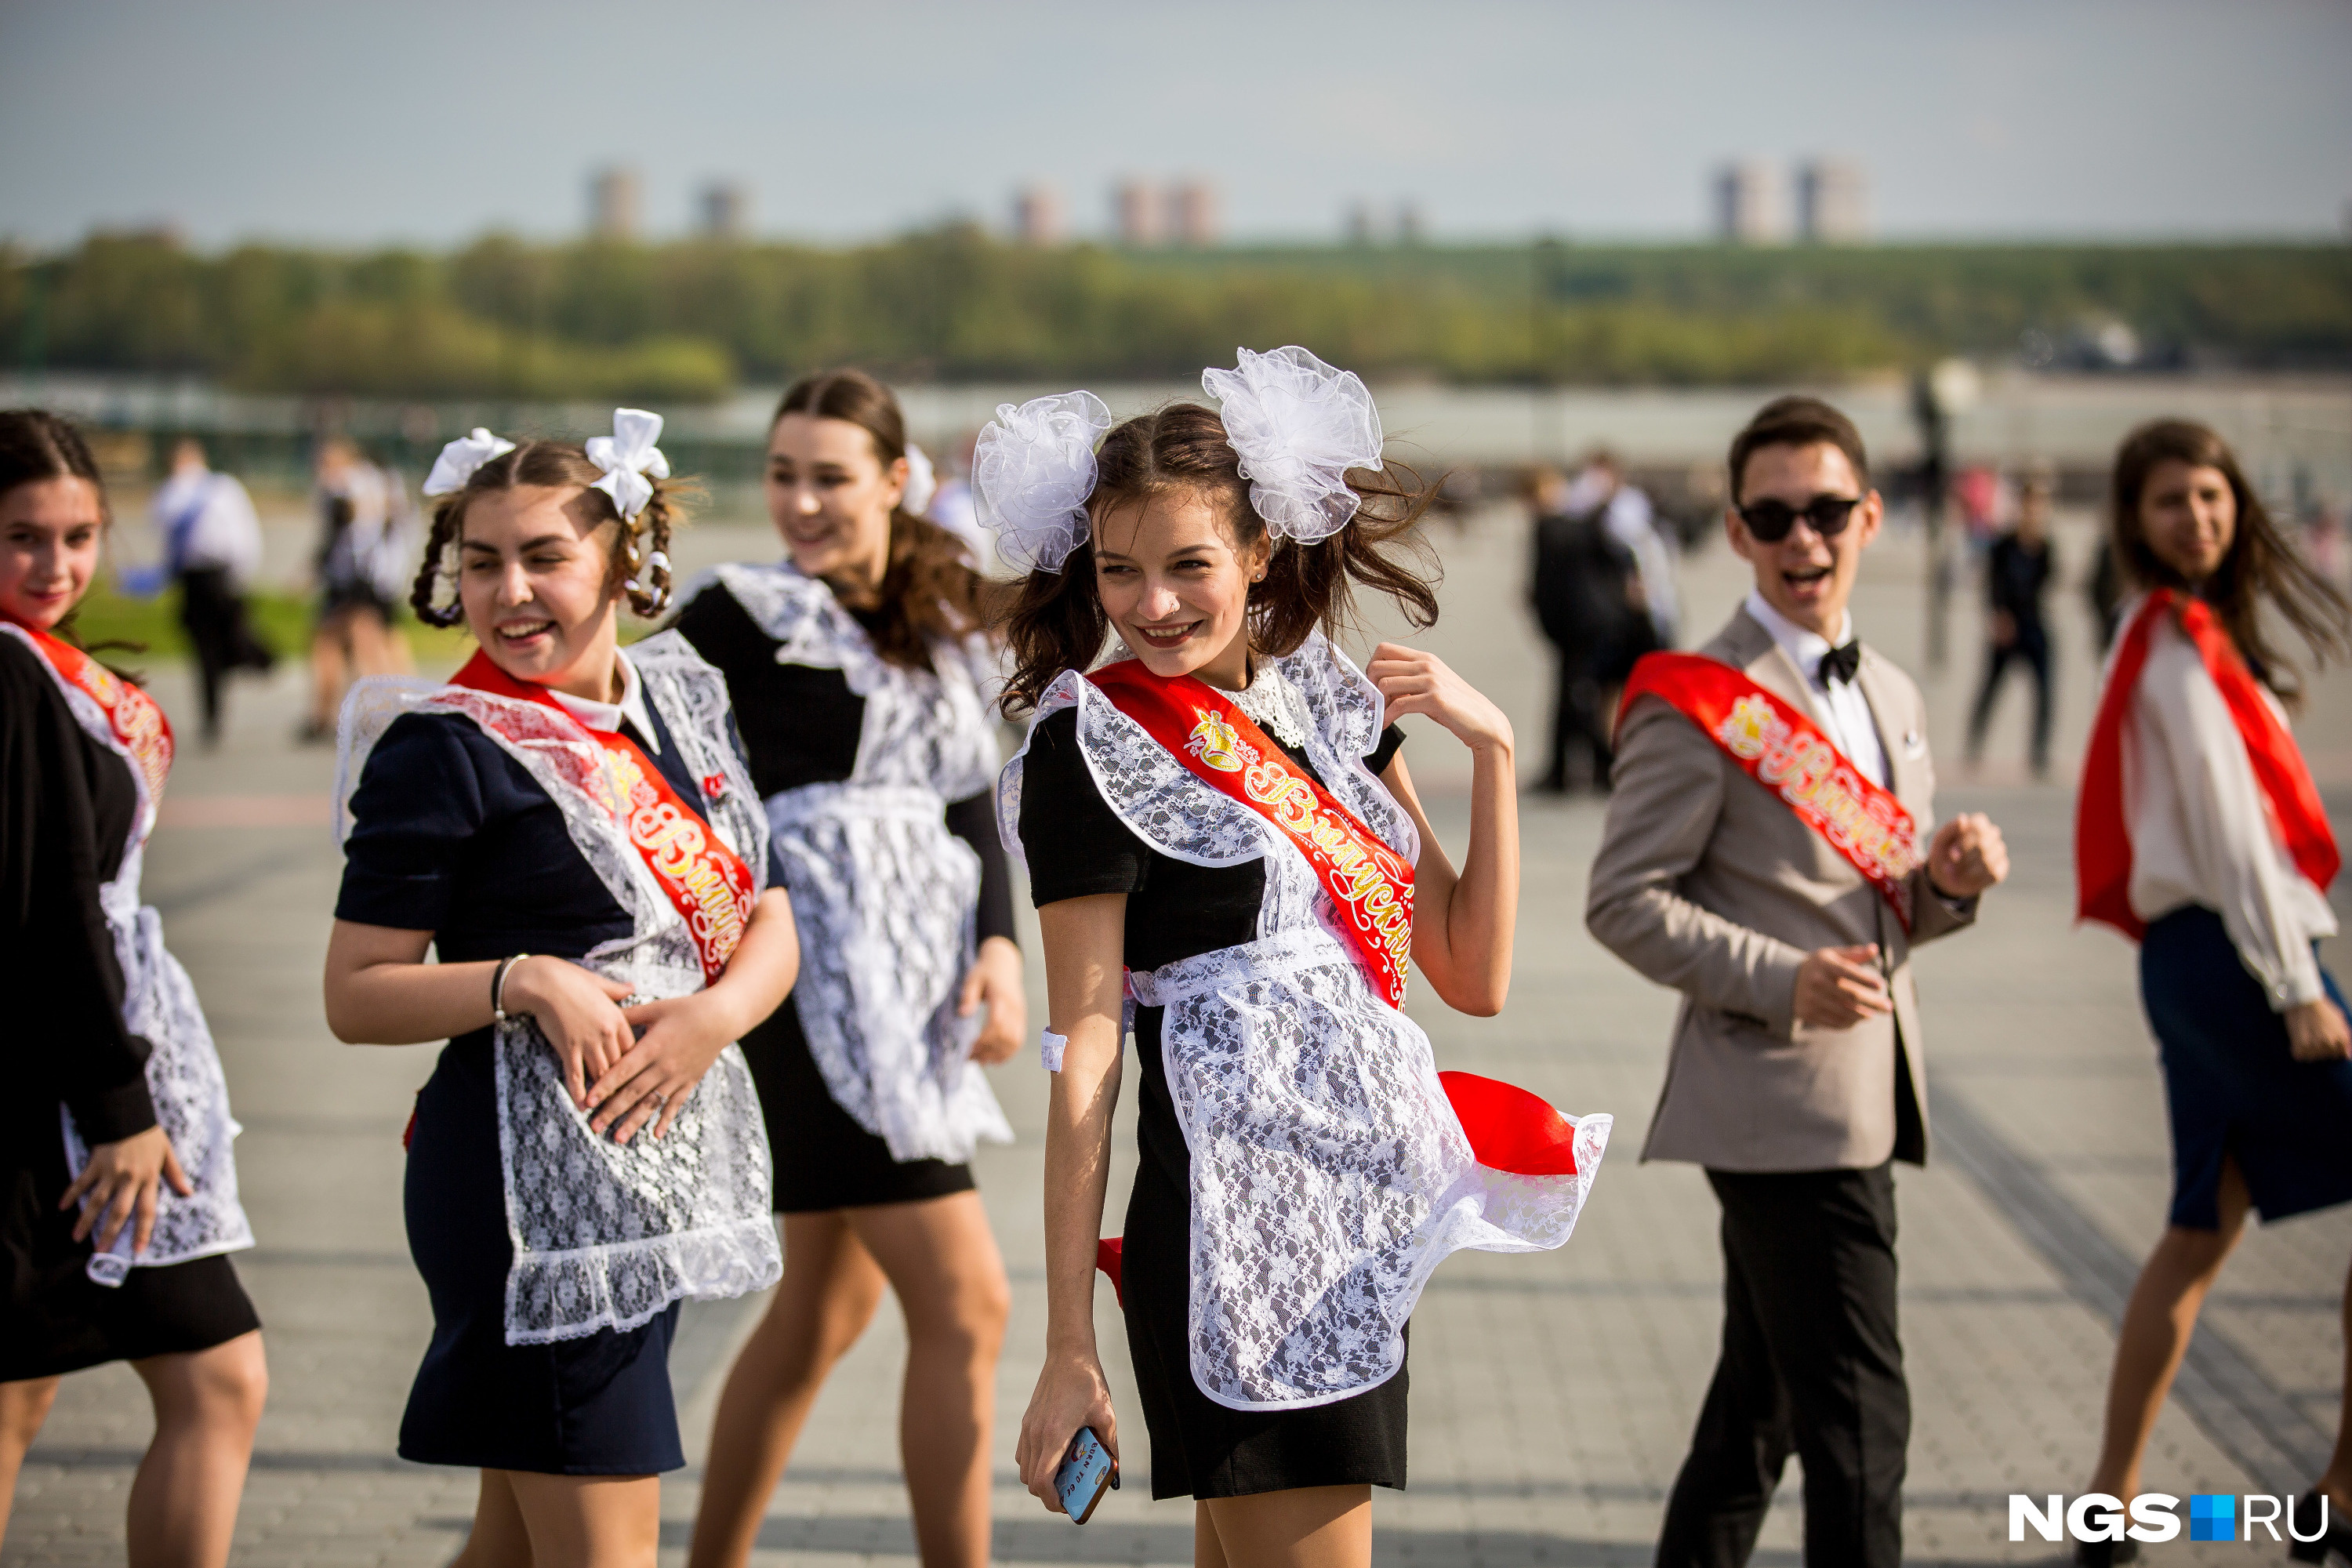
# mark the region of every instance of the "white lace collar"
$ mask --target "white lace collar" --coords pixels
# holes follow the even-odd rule
[[[615,659],[622,675],[624,690],[619,703],[608,703],[574,696],[551,688],[548,694],[577,721],[592,730],[608,733],[619,731],[624,720],[633,721],[648,752],[658,755],[660,749],[659,735],[647,705],[643,680],[625,652],[615,649]]]
[[[1274,659],[1257,658],[1248,685],[1242,690],[1227,694],[1236,705],[1271,736],[1294,751],[1303,751],[1307,743],[1308,722],[1301,698]]]

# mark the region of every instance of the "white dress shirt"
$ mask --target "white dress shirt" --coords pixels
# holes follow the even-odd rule
[[[1836,645],[1785,618],[1752,588],[1743,603],[1748,613],[1764,626],[1794,664],[1814,695],[1823,719],[1822,727],[1828,737],[1864,775],[1882,788],[1891,787],[1887,757],[1873,713],[1856,681],[1824,682],[1818,672],[1821,658]],[[1842,618],[1839,645],[1853,638],[1852,616],[1848,610]]]
[[[2301,873],[2278,839],[2242,737],[2200,655],[2168,616],[2158,620],[2125,728],[2122,750],[2123,799],[2133,858],[2127,896],[2135,915],[2148,922],[2191,904],[2218,912],[2244,967],[2262,984],[2273,1010],[2281,1012],[2325,995],[2311,942],[2338,930],[2326,894]],[[2265,689],[2263,694],[2284,723],[2284,712]],[[2137,604],[2124,606],[2123,625],[2137,612]]]
[[[657,755],[660,752],[659,737],[645,697],[642,679],[624,652],[616,649],[615,656],[625,687],[620,702],[611,703],[584,699],[549,688],[549,696],[587,728],[608,733],[619,731],[624,719],[632,721],[648,753]]]
[[[262,538],[256,511],[245,487],[234,476],[200,468],[175,470],[153,496],[150,513],[169,561],[173,529],[195,511],[185,534],[179,565],[189,570],[226,569],[236,585],[242,586],[257,573],[262,554]]]

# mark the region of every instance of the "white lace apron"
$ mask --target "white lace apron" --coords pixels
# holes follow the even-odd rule
[[[1135,1002],[1163,1007],[1163,1066],[1191,1155],[1189,1341],[1193,1381],[1210,1400],[1235,1410],[1300,1408],[1340,1400],[1387,1380],[1403,1364],[1403,1328],[1436,1265],[1458,1248],[1508,1252],[1551,1249],[1567,1241],[1606,1147],[1610,1116],[1574,1117],[1576,1174],[1523,1177],[1479,1164],[1438,1078],[1429,1040],[1411,1018],[1381,1001],[1331,923],[1338,912],[1306,860],[1263,816],[1205,784],[1078,674],[1066,671],[1050,686],[1033,722],[1075,705],[1081,753],[1106,802],[1128,826],[1160,853],[1200,866],[1227,866],[1263,857],[1266,876],[1256,940],[1129,976]],[[1252,680],[1280,679],[1307,720],[1306,753],[1333,795],[1408,862],[1418,861],[1419,839],[1410,817],[1363,763],[1380,735],[1381,699],[1360,672],[1318,633],[1293,656],[1262,663]],[[999,784],[1000,828],[1016,853],[1024,746]]]
[[[194,1191],[184,1198],[166,1183],[158,1186],[156,1219],[147,1251],[133,1258],[133,1226],[125,1226],[106,1251],[93,1251],[85,1271],[99,1285],[121,1286],[132,1267],[163,1267],[256,1245],[239,1200],[232,1142],[241,1130],[232,1118],[226,1081],[213,1038],[189,976],[164,945],[159,913],[140,901],[143,848],[159,808],[142,766],[115,735],[107,713],[87,693],[65,679],[16,625],[0,620],[0,628],[25,642],[53,677],[80,728],[121,758],[138,788],[138,805],[117,876],[99,889],[123,980],[125,1026],[152,1045],[144,1072],[155,1114]],[[78,1179],[89,1157],[89,1148],[69,1111],[60,1105],[61,1131],[68,1171]]]
[[[747,1295],[778,1279],[782,1261],[771,1212],[771,1167],[760,1107],[741,1050],[730,1043],[703,1076],[660,1140],[642,1132],[625,1145],[593,1131],[563,1084],[560,1058],[530,1018],[511,1018],[495,1031],[495,1081],[507,1226],[514,1253],[506,1288],[505,1336],[508,1344],[544,1342],[639,1327],[680,1298],[712,1299]],[[352,831],[350,802],[373,747],[394,720],[407,712],[457,712],[474,720],[558,804],[572,843],[633,922],[632,934],[599,944],[579,961],[585,969],[633,986],[625,1006],[690,994],[705,986],[699,956],[683,919],[628,838],[613,804],[578,786],[567,766],[585,765],[605,779],[606,752],[563,713],[539,704],[402,678],[374,678],[355,684],[341,714],[336,820],[339,841]],[[723,679],[675,634],[657,634],[626,651],[693,777],[725,781],[706,814],[711,826],[751,870],[755,889],[764,889],[768,835],[749,777],[727,735],[728,697]]]
[[[1010,1142],[1013,1135],[982,1071],[969,1058],[982,1019],[956,1016],[959,988],[974,958],[980,858],[945,826],[946,805],[988,789],[999,753],[988,707],[997,679],[992,650],[982,637],[931,644],[931,673],[888,664],[827,586],[789,566],[723,565],[696,587],[716,581],[778,645],[777,663],[841,670],[850,690],[865,700],[861,733],[851,778],[780,792],[765,800],[766,816],[784,865],[803,951],[793,1003],[813,1058],[834,1100],[864,1129],[883,1138],[895,1160],[969,1161],[978,1141]]]

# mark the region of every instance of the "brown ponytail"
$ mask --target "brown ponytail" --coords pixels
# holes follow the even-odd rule
[[[1361,502],[1354,517],[1337,533],[1309,544],[1286,537],[1275,540],[1265,579],[1248,588],[1248,632],[1252,650],[1273,658],[1294,652],[1318,627],[1331,635],[1355,626],[1354,589],[1360,585],[1394,600],[1415,629],[1437,620],[1436,561],[1417,528],[1436,493],[1411,468],[1391,462],[1381,470],[1352,470],[1348,480]],[[1126,421],[1108,432],[1097,453],[1097,482],[1087,504],[1093,527],[1112,511],[1170,490],[1192,490],[1213,499],[1232,529],[1235,544],[1245,552],[1265,534],[1220,415],[1201,405],[1181,403]],[[1014,668],[1003,701],[1007,711],[1034,704],[1061,670],[1089,668],[1100,654],[1110,629],[1097,590],[1090,533],[1056,573],[1033,572],[1018,584],[1004,623]]]

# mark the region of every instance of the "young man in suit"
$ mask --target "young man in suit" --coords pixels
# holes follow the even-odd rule
[[[1974,813],[1944,823],[1926,844],[1934,785],[1921,693],[1906,675],[1855,638],[1847,607],[1861,556],[1884,520],[1858,433],[1843,414],[1815,398],[1781,397],[1761,410],[1731,445],[1727,534],[1756,577],[1743,607],[1698,655],[1653,655],[1628,684],[1604,837],[1591,876],[1587,924],[1596,938],[1645,975],[1683,992],[1666,1079],[1642,1157],[1701,1163],[1721,1204],[1727,1310],[1718,1366],[1667,1510],[1656,1560],[1662,1568],[1735,1568],[1747,1561],[1789,1454],[1803,1464],[1807,1563],[1896,1565],[1910,1411],[1897,1324],[1892,1160],[1924,1163],[1927,1144],[1922,1040],[1909,948],[1972,922],[1979,895],[2007,874],[2000,830]]]

